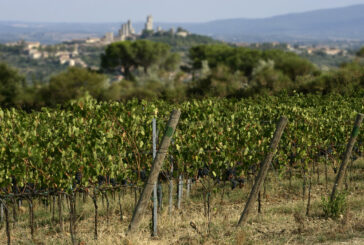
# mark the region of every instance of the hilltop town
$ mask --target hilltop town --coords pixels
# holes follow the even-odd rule
[[[88,67],[97,69],[97,67],[91,65],[84,61],[81,54],[85,54],[85,50],[94,50],[101,51],[105,46],[118,41],[133,40],[155,36],[161,36],[165,34],[182,38],[188,37],[191,34],[186,30],[179,28],[176,31],[172,28],[168,30],[163,30],[159,25],[156,30],[154,29],[153,16],[149,15],[146,20],[144,29],[138,34],[133,27],[131,20],[129,20],[121,25],[121,27],[116,34],[113,32],[108,32],[102,37],[91,37],[83,39],[76,39],[62,42],[60,45],[46,45],[39,42],[31,42],[19,41],[6,43],[5,46],[10,47],[21,47],[24,53],[30,58],[34,60],[47,59],[52,59],[57,61],[61,65]]]
[[[176,32],[173,28],[167,30],[163,30],[159,25],[156,30],[154,29],[153,16],[149,14],[145,23],[144,29],[140,33],[136,33],[135,29],[133,27],[131,20],[129,20],[125,23],[121,25],[121,27],[116,35],[112,32],[107,32],[102,38],[96,37],[69,41],[63,42],[69,44],[86,44],[103,45],[107,45],[113,42],[117,41],[134,40],[145,37],[153,35],[161,35],[165,33],[169,33],[176,36],[181,37],[186,37],[191,34],[182,28],[178,28]]]

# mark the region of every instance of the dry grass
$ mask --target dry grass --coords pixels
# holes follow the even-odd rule
[[[99,197],[99,238],[95,242],[93,232],[94,223],[93,216],[93,207],[90,197],[84,205],[80,198],[78,202],[77,239],[80,244],[210,244],[313,244],[317,243],[330,244],[364,244],[364,182],[362,178],[364,171],[364,161],[358,161],[352,169],[347,199],[349,209],[338,220],[324,219],[321,207],[321,197],[328,195],[329,191],[325,189],[324,178],[322,173],[320,183],[313,182],[310,216],[306,216],[307,192],[306,197],[302,199],[302,179],[294,178],[291,189],[287,179],[278,179],[276,175],[272,174],[262,199],[262,213],[258,215],[257,210],[253,211],[247,224],[242,227],[235,227],[242,211],[251,186],[247,185],[240,189],[232,190],[226,185],[224,201],[221,201],[221,190],[213,195],[211,207],[211,224],[204,215],[204,211],[201,186],[197,184],[192,187],[191,199],[183,201],[183,209],[174,211],[169,215],[166,202],[159,218],[159,238],[152,238],[150,234],[150,225],[151,215],[146,214],[138,233],[131,236],[126,235],[134,204],[134,197],[128,192],[122,199],[124,220],[120,222],[117,197],[115,201],[110,197],[111,205],[109,226],[106,220],[106,211]],[[28,208],[22,208],[19,213],[19,221],[11,231],[13,244],[71,244],[70,235],[67,231],[60,233],[58,223],[51,220],[51,212],[41,204],[35,201],[36,238],[32,241],[28,224]],[[6,244],[5,229],[3,225],[0,231],[0,244]],[[64,226],[68,231],[69,225],[66,221]],[[329,182],[329,189],[331,188],[333,182]],[[334,177],[330,172],[330,180]],[[150,208],[147,213],[152,213]]]

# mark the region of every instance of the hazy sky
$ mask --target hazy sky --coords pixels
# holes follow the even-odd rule
[[[265,17],[294,12],[301,12],[309,10],[347,6],[355,4],[364,4],[364,0],[0,0],[0,20],[8,20],[52,22],[117,22],[124,21],[130,18],[134,21],[144,21],[147,14],[152,14],[157,22],[198,22],[218,19],[235,18],[239,17],[252,18]]]

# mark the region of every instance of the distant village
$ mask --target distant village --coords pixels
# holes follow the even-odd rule
[[[345,56],[349,53],[348,52],[347,50],[343,48],[335,47],[328,45],[312,45],[296,44],[282,43],[276,42],[273,42],[269,43],[252,43],[254,44],[246,43],[236,43],[237,46],[239,46],[257,48],[263,48],[264,46],[268,46],[271,48],[278,48],[282,49],[299,54],[303,54],[305,53],[309,55],[322,54],[331,56],[342,55],[340,56]]]
[[[180,37],[186,37],[191,34],[182,28],[165,30],[158,26],[155,31],[153,24],[153,17],[149,14],[145,23],[144,28],[140,33],[136,33],[130,20],[123,24],[116,34],[113,32],[108,32],[102,37],[88,37],[90,38],[72,40],[61,43],[68,48],[65,50],[57,50],[47,51],[47,45],[43,45],[38,42],[28,42],[22,41],[7,43],[4,45],[9,46],[22,46],[25,52],[30,58],[35,60],[40,59],[55,58],[62,65],[87,67],[87,65],[80,57],[79,46],[88,47],[101,47],[117,41],[134,40],[142,37],[147,34],[153,34],[155,35],[167,33]],[[255,48],[263,48],[264,45],[270,48],[279,48],[299,54],[303,54],[314,55],[318,54],[332,56],[340,55],[341,56],[347,56],[348,54],[347,50],[343,48],[334,47],[326,45],[321,45],[317,46],[313,45],[307,45],[289,44],[274,42],[269,43],[256,43],[252,44],[246,43],[235,43],[236,46],[243,46]]]
[[[72,51],[60,51],[50,52],[45,50],[48,45],[43,45],[39,42],[28,42],[22,41],[7,43],[5,45],[10,47],[13,46],[22,46],[27,55],[31,58],[36,60],[39,59],[56,58],[61,65],[76,66],[87,67],[87,65],[80,57],[79,46],[104,46],[118,41],[133,40],[142,37],[143,34],[147,33],[162,34],[167,32],[173,35],[181,37],[186,37],[191,34],[182,28],[178,28],[176,32],[173,28],[164,31],[161,27],[157,27],[157,30],[154,30],[153,21],[153,17],[149,15],[146,21],[145,26],[141,33],[136,33],[134,28],[133,28],[131,20],[129,20],[125,23],[121,25],[121,27],[116,35],[112,32],[107,32],[102,38],[96,37],[92,37],[84,39],[80,39],[68,41],[61,43],[68,47],[72,47]]]
[[[141,33],[136,33],[134,28],[133,28],[131,20],[128,20],[127,23],[123,23],[116,36],[113,32],[108,32],[101,38],[96,37],[85,39],[75,40],[64,42],[70,44],[92,44],[107,45],[113,42],[120,41],[131,40],[135,40],[143,35],[143,33],[150,33],[161,34],[167,32],[171,33],[174,35],[182,37],[187,37],[190,33],[187,31],[180,28],[176,31],[172,28],[169,30],[163,30],[159,25],[156,30],[154,30],[153,21],[153,16],[149,15],[147,18],[144,28]]]

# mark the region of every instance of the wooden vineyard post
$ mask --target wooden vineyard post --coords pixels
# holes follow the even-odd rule
[[[178,184],[178,194],[177,199],[178,197],[177,204],[177,209],[181,209],[181,205],[183,192],[183,179],[182,175],[179,175]]]
[[[13,228],[15,228],[16,223],[17,225],[18,219],[17,210],[18,206],[17,208],[17,203],[15,198],[12,198],[12,203],[13,219]]]
[[[251,191],[243,212],[238,223],[238,225],[243,225],[246,221],[248,217],[250,211],[253,206],[253,205],[257,198],[258,193],[263,182],[266,176],[272,159],[278,146],[278,144],[280,140],[288,121],[286,117],[282,116],[278,124],[272,140],[270,146],[269,150],[264,160],[261,164],[261,166],[253,187]]]
[[[163,187],[161,183],[159,182],[157,186],[157,190],[158,204],[158,210],[162,211],[163,207]]]
[[[1,201],[0,206],[0,223],[2,223],[4,219],[4,207]]]
[[[34,210],[33,201],[31,197],[28,199],[29,209],[29,222],[31,233],[31,237],[33,241],[34,239]]]
[[[172,214],[173,204],[173,161],[171,158],[171,164],[169,178],[169,208],[168,210],[170,216]],[[172,143],[173,145],[173,142]]]
[[[59,219],[60,231],[63,232],[64,230],[63,220],[62,205],[62,198],[63,200],[62,194],[58,194],[58,215]]]
[[[143,214],[147,206],[149,200],[153,191],[154,184],[156,183],[161,168],[168,150],[171,140],[173,134],[175,130],[178,123],[179,119],[181,113],[180,110],[174,110],[171,115],[170,119],[167,125],[160,147],[154,160],[152,165],[150,174],[141,194],[138,202],[134,211],[129,227],[129,232],[133,233],[137,229]]]
[[[0,200],[4,207],[5,215],[6,234],[7,236],[7,244],[10,245],[11,243],[11,231],[9,219],[9,212],[7,203],[4,203],[3,200],[0,199]]]
[[[97,196],[97,192],[95,187],[94,189],[92,198],[94,206],[94,240],[97,240],[98,238],[98,213]]]
[[[157,237],[158,235],[158,197],[157,193],[158,175],[157,177],[157,181],[154,182],[153,191],[153,213],[152,218],[153,216],[153,231],[152,235],[153,237]],[[156,124],[156,120],[154,117],[152,121],[153,147],[153,160],[155,159],[157,150],[157,139]]]
[[[187,183],[187,188],[186,195],[189,200],[190,197],[191,183],[191,178],[188,178]]]
[[[70,231],[72,245],[74,245],[76,244],[75,233],[75,223],[74,225],[75,219],[75,212],[74,207],[75,209],[74,201],[75,203],[75,197],[74,193],[70,193],[72,194],[69,197],[70,213],[69,217]]]
[[[347,146],[343,160],[341,164],[337,175],[335,181],[331,195],[330,199],[332,202],[335,198],[336,193],[341,184],[345,174],[348,163],[349,162],[353,147],[356,141],[357,137],[359,133],[360,126],[363,120],[364,114],[359,113],[356,118],[356,120]]]

